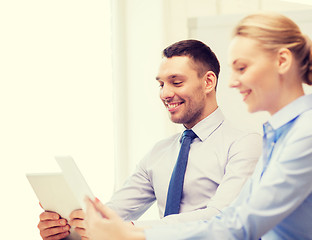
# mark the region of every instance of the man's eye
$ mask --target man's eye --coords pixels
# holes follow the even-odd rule
[[[181,82],[174,82],[173,84],[176,86],[181,85],[183,83]]]

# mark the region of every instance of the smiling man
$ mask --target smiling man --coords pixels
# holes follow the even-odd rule
[[[211,57],[210,57],[212,64],[206,64],[206,68],[196,65],[203,65],[203,63],[196,63],[195,60],[187,56],[170,56],[174,53],[170,54],[170,50],[168,50],[163,52],[171,57],[164,57],[159,69],[159,73],[156,79],[160,84],[160,97],[167,109],[172,122],[183,124],[188,129],[190,129],[217,109],[217,104],[215,92],[215,88],[217,83],[217,76],[219,72],[219,66],[217,60],[213,61],[214,55],[211,51]],[[215,68],[215,70],[206,71],[203,69],[209,69],[211,68]],[[198,51],[200,49],[194,49],[194,51]]]
[[[155,145],[139,163],[136,170],[121,189],[115,192],[107,206],[113,209],[126,221],[135,221],[156,201],[159,211],[160,220],[148,224],[156,224],[204,219],[208,219],[217,214],[237,196],[246,180],[252,173],[261,151],[261,138],[259,134],[242,131],[234,127],[225,118],[217,104],[216,95],[216,88],[220,68],[218,60],[209,47],[197,40],[185,40],[173,44],[163,51],[163,58],[156,78],[160,86],[160,97],[167,111],[172,122],[184,125],[186,130],[192,130],[193,138],[190,142],[185,172],[176,174],[176,169],[181,164],[177,160],[184,137],[183,133],[176,134],[155,144]],[[60,239],[67,234],[67,224],[59,225],[59,217],[56,213],[43,212],[40,218],[39,229],[43,239]],[[84,225],[84,213],[80,210],[72,213],[71,225],[76,227],[76,231],[88,240]],[[177,188],[173,183],[175,177],[183,175],[181,193],[174,192]],[[147,223],[136,221],[135,225],[146,225]],[[176,204],[173,199],[180,193],[180,196]],[[172,207],[176,210],[170,210],[168,205],[179,205]]]

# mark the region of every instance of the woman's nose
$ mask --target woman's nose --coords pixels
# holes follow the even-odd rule
[[[229,78],[229,82],[228,83],[230,88],[235,88],[239,86],[240,84],[239,80],[233,75],[235,74],[231,74]]]

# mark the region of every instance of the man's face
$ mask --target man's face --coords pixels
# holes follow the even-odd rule
[[[206,84],[205,77],[199,78],[197,72],[194,68],[194,63],[188,56],[176,56],[171,58],[163,58],[163,59],[160,65],[158,74],[156,78],[160,85],[160,97],[169,113],[171,121],[175,123],[182,123],[187,128],[191,128],[200,121],[207,116],[206,113],[206,106],[207,104],[205,86]]]

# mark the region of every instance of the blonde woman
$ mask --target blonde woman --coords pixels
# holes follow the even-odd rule
[[[297,25],[290,19],[282,15],[267,13],[250,15],[241,20],[235,29],[229,51],[229,62],[232,70],[230,82],[230,86],[237,89],[242,94],[243,100],[247,105],[250,112],[265,111],[269,112],[271,117],[263,126],[263,153],[254,173],[251,178],[245,185],[235,202],[223,210],[221,214],[208,221],[188,223],[181,225],[154,227],[143,230],[124,224],[113,212],[98,201],[86,201],[88,209],[87,216],[88,229],[94,240],[111,239],[146,239],[151,240],[210,239],[260,239],[264,240],[279,239],[312,239],[312,95],[304,95],[303,83],[312,85],[312,64],[311,41],[307,36],[303,35]],[[96,212],[100,212],[105,219],[99,216]]]

